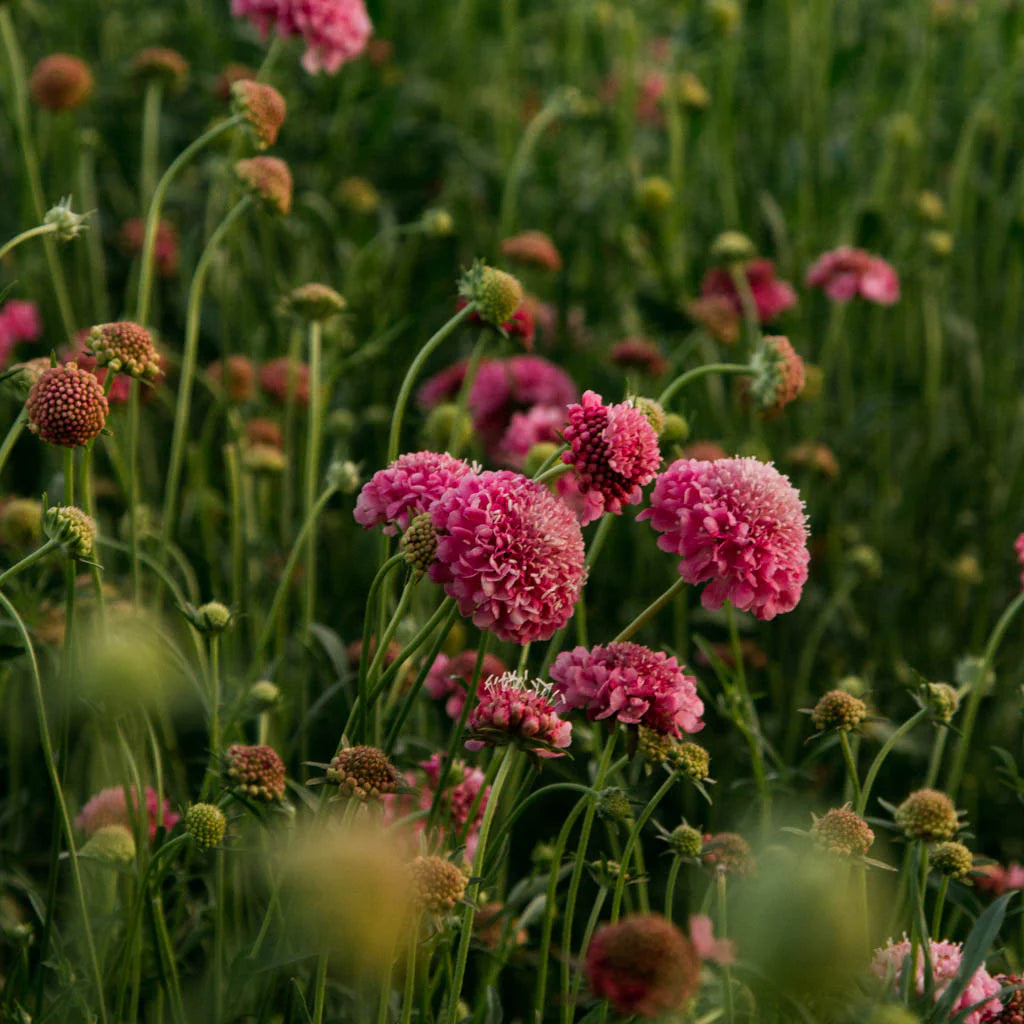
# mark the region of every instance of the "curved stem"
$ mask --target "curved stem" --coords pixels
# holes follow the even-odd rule
[[[33,697],[36,708],[40,737],[47,769],[51,782],[62,828],[68,848],[71,873],[82,919],[81,924],[84,934],[96,991],[97,1007],[100,1024],[106,1024],[107,1017],[102,975],[100,969],[78,861],[73,830],[58,771],[58,763],[47,720],[44,695],[37,661],[32,641],[21,617],[6,596],[0,593],[0,606],[6,611],[20,635],[29,663]]]
[[[390,426],[386,463],[389,464],[397,458],[402,424],[406,408],[415,382],[426,361],[435,349],[463,322],[469,318],[476,309],[475,302],[470,302],[445,323],[424,345],[417,354],[407,371],[396,400]]]
[[[30,566],[60,546],[60,541],[50,539],[40,547],[0,574],[0,585]]]
[[[487,840],[498,805],[501,792],[515,760],[516,746],[509,745],[505,749],[500,767],[493,784],[479,832],[478,844],[473,862],[472,877],[466,889],[465,904],[461,919],[460,938],[452,981],[448,997],[448,1024],[456,1024],[459,1019],[459,1004],[471,940],[474,911],[473,901],[481,886],[487,849]]]
[[[153,257],[161,210],[168,190],[175,177],[188,161],[208,143],[244,120],[243,115],[235,115],[211,128],[192,142],[167,168],[154,189],[147,214],[141,260],[135,319],[140,323],[145,324],[149,311],[154,265]],[[0,18],[4,14],[0,8]]]
[[[49,224],[42,224],[26,230],[15,236],[2,246],[0,246],[0,260],[20,244],[32,238],[56,232],[58,227],[55,223]]]
[[[184,346],[178,397],[176,408],[162,519],[162,542],[165,547],[173,537],[176,506],[197,356],[201,299],[206,275],[213,256],[220,243],[232,226],[252,204],[252,196],[246,196],[239,201],[214,231],[198,261],[189,290]],[[154,205],[157,201],[160,185],[154,197]]]
[[[661,406],[666,407],[668,403],[679,391],[692,382],[712,373],[719,373],[725,375],[753,375],[754,371],[748,364],[716,363],[708,363],[681,374],[666,387],[657,400]]]
[[[862,788],[860,798],[857,804],[857,815],[864,817],[871,790],[879,771],[886,758],[897,742],[917,724],[930,713],[926,708],[922,708],[893,732],[876,756],[870,767]]]
[[[0,447],[0,473],[4,467],[15,445],[27,423],[27,411],[23,406],[9,429]]]
[[[990,636],[979,665],[964,712],[961,728],[961,735],[947,781],[946,792],[954,801],[961,781],[981,699],[984,694],[985,680],[1002,639],[1010,624],[1024,605],[1024,589],[1008,606],[998,621]]]

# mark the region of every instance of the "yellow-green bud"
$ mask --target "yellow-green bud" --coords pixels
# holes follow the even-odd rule
[[[459,285],[459,291],[462,296],[476,305],[476,310],[481,318],[499,327],[515,314],[523,300],[522,286],[513,275],[489,266],[478,260],[469,270],[464,273]]]
[[[437,915],[441,915],[451,912],[464,894],[467,882],[466,876],[456,865],[438,856],[416,857],[410,866],[415,901],[420,910]]]
[[[456,403],[441,403],[432,409],[428,415],[423,430],[425,446],[434,451],[446,451],[454,445],[461,448],[471,440],[475,431],[471,415]]]
[[[123,825],[114,824],[100,827],[79,850],[79,855],[113,864],[122,865],[130,863],[136,856],[136,843],[131,831]]]
[[[973,868],[973,854],[968,848],[959,842],[946,841],[937,844],[931,851],[931,863],[933,868],[943,874],[955,879],[965,878]]]
[[[283,300],[284,309],[307,321],[320,322],[327,320],[342,312],[347,304],[345,298],[334,289],[325,284],[312,282],[293,289]]]
[[[679,414],[668,412],[665,417],[665,421],[659,436],[659,440],[665,443],[684,444],[690,435],[690,427],[685,417]]]
[[[59,542],[62,548],[69,557],[87,559],[93,555],[97,528],[94,520],[77,507],[71,506],[58,506],[47,509],[43,519],[43,529],[48,538]]]
[[[204,633],[218,634],[226,630],[231,625],[232,614],[229,608],[220,602],[212,601],[199,606],[196,610],[193,620],[195,627]]]
[[[524,460],[523,471],[526,476],[533,478],[543,465],[559,451],[560,446],[553,442],[538,442],[530,448]]]
[[[438,542],[431,515],[426,512],[414,517],[402,536],[400,544],[407,563],[418,572],[426,572],[434,561]]]
[[[75,239],[85,228],[88,214],[75,214],[71,209],[71,197],[67,196],[45,213],[44,224],[49,225],[55,225],[54,235],[58,241],[63,242]]]
[[[215,805],[207,803],[200,803],[190,806],[186,812],[184,822],[187,833],[201,850],[207,850],[219,844],[224,838],[227,822],[223,811]]]
[[[249,690],[249,698],[257,707],[261,711],[268,711],[275,707],[280,699],[280,688],[270,680],[260,680],[252,684]]]
[[[437,238],[449,236],[454,232],[455,222],[448,210],[441,208],[432,208],[424,211],[421,220],[423,231],[428,237]]]
[[[710,765],[710,755],[708,751],[697,743],[686,741],[673,746],[669,756],[669,762],[688,777],[696,781],[702,781],[708,778]]]
[[[943,792],[932,789],[922,789],[914,792],[897,808],[895,816],[896,823],[901,827],[908,838],[930,841],[952,839],[959,828],[958,814],[950,797]]]
[[[604,819],[621,823],[629,822],[632,818],[632,808],[627,794],[623,789],[616,787],[612,787],[601,790],[598,795],[596,803],[597,813]]]
[[[361,481],[361,474],[359,466],[350,460],[336,460],[329,465],[327,472],[327,481],[340,492],[344,494],[353,494],[359,489]]]
[[[675,854],[680,857],[696,858],[700,855],[703,848],[703,835],[699,830],[684,823],[673,829],[668,838],[669,845]]]
[[[854,729],[867,716],[867,707],[863,701],[849,693],[837,689],[828,692],[820,698],[812,712],[812,719],[816,728],[822,731],[837,729],[847,731]]]
[[[711,245],[711,260],[716,263],[740,263],[753,258],[756,254],[756,249],[750,238],[742,232],[730,230],[719,234]]]
[[[637,190],[637,200],[644,213],[653,218],[659,216],[670,208],[674,200],[674,193],[671,183],[665,178],[661,176],[648,176],[641,181]]]

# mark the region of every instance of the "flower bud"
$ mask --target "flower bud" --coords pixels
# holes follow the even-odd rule
[[[326,284],[312,282],[293,289],[283,300],[283,305],[286,310],[309,322],[323,322],[344,311],[347,303],[343,296]]]
[[[129,828],[119,824],[110,824],[98,828],[78,851],[80,856],[102,861],[112,865],[126,865],[133,861],[136,855],[136,845],[134,837]]]
[[[48,538],[59,542],[62,548],[69,557],[87,559],[93,556],[97,528],[94,520],[77,507],[71,506],[57,506],[47,509],[43,519],[43,530]]]
[[[264,712],[272,709],[278,704],[281,694],[279,687],[270,680],[260,680],[252,684],[248,692],[249,698],[259,711]]]
[[[64,53],[56,53],[43,58],[36,65],[29,80],[29,91],[34,102],[39,106],[55,112],[72,110],[84,104],[91,96],[94,86],[93,76],[88,66],[78,57]]]
[[[672,851],[679,857],[694,858],[700,855],[703,848],[703,836],[699,830],[684,823],[676,827],[669,835],[667,840]]]
[[[43,371],[31,389],[25,404],[29,428],[45,442],[66,447],[75,447],[85,445],[100,433],[105,425],[109,407],[103,388],[94,374],[70,362]]]
[[[450,236],[454,232],[455,224],[453,217],[445,208],[433,208],[425,211],[421,218],[422,229],[425,235],[432,238],[438,238]]]
[[[713,262],[719,264],[728,264],[741,263],[751,259],[756,255],[756,249],[750,238],[742,232],[730,230],[719,234],[712,244],[710,255]]]
[[[212,601],[204,604],[195,609],[192,619],[193,626],[201,632],[217,635],[223,632],[231,625],[232,617],[231,609],[219,602]]]
[[[688,422],[681,414],[671,413],[666,413],[664,425],[659,435],[659,441],[670,444],[684,444],[690,435],[690,428]]]
[[[286,163],[278,158],[266,156],[259,156],[237,161],[234,166],[235,175],[270,212],[287,215],[291,208],[293,183],[291,173]]]
[[[960,826],[957,812],[950,797],[944,793],[933,789],[922,789],[914,792],[897,808],[895,815],[896,822],[902,829],[907,838],[928,841],[952,839]]]
[[[435,856],[421,857],[414,858],[410,866],[415,903],[422,911],[436,915],[441,915],[451,912],[464,895],[467,879],[461,870],[454,864],[440,857]]]
[[[403,534],[400,543],[407,564],[418,572],[427,572],[434,560],[438,543],[431,515],[427,512],[416,516],[411,520],[409,526]]]
[[[122,321],[93,326],[89,332],[86,344],[88,350],[95,358],[98,366],[107,366],[112,372],[121,372],[134,377],[151,380],[160,374],[160,360],[151,335],[145,328],[134,322]]]
[[[945,841],[937,844],[931,851],[931,864],[934,869],[951,878],[958,879],[963,879],[973,870],[973,855],[969,849],[961,843],[952,841]]]
[[[489,266],[478,260],[462,277],[459,284],[459,295],[476,304],[476,310],[481,318],[498,327],[511,319],[523,301],[522,286],[513,275]]]
[[[64,198],[56,205],[48,210],[44,217],[44,225],[57,225],[54,234],[57,241],[66,242],[75,239],[85,228],[88,214],[75,214],[71,209],[71,196]]]
[[[132,60],[131,69],[133,76],[144,82],[158,82],[171,92],[178,93],[182,92],[187,84],[190,70],[188,62],[178,51],[165,47],[148,47],[138,52]]]
[[[627,794],[623,789],[616,787],[611,787],[601,790],[598,794],[596,804],[597,813],[602,818],[613,822],[624,823],[631,821],[633,816],[631,804]]]
[[[332,760],[326,774],[327,781],[336,784],[343,793],[361,800],[378,800],[381,796],[397,792],[400,779],[398,772],[382,750],[371,746],[358,746],[342,749]]]
[[[425,446],[434,451],[445,451],[454,444],[459,447],[466,445],[474,436],[475,430],[472,418],[468,411],[453,402],[446,402],[436,406],[429,412],[423,430]]]
[[[821,818],[815,818],[810,833],[816,844],[831,854],[841,857],[864,857],[874,841],[874,833],[867,823],[847,805],[841,808],[832,808]]]
[[[217,806],[207,803],[199,803],[189,807],[184,816],[184,821],[186,832],[201,850],[207,850],[219,844],[224,838],[227,822],[223,811]]]
[[[272,802],[281,800],[285,794],[286,772],[285,765],[275,750],[267,745],[250,746],[235,744],[228,749],[225,773],[229,782],[243,795],[251,799]]]
[[[264,150],[276,142],[280,128],[284,122],[287,108],[285,100],[276,89],[266,84],[249,79],[241,79],[234,82],[231,87],[232,113],[243,117],[248,132],[258,150]]]
[[[336,460],[328,466],[326,477],[328,484],[344,494],[352,494],[359,490],[361,482],[361,474],[359,466],[350,460]]]
[[[849,693],[837,689],[828,692],[820,698],[812,712],[812,719],[816,728],[822,731],[836,729],[848,731],[857,727],[867,714],[865,702]]]

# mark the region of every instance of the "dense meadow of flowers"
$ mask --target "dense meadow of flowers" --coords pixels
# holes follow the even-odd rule
[[[0,0],[0,786],[0,1020],[18,1022],[578,1024],[641,1018],[728,1024],[974,1024],[1024,1022],[1024,799],[1020,609],[1024,606],[1024,132],[1024,6],[1015,0],[602,2],[317,0],[117,0],[104,6]]]

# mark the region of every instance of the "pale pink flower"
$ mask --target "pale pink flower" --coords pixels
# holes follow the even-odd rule
[[[461,717],[476,664],[477,652],[467,649],[452,657],[442,653],[436,658],[424,681],[424,689],[435,700],[445,700],[445,711],[450,718],[457,720]],[[481,668],[478,690],[489,677],[502,674],[508,669],[503,661],[494,654],[486,653]]]
[[[468,739],[464,745],[471,750],[478,750],[484,747],[516,743],[542,759],[564,756],[561,751],[571,744],[571,724],[561,719],[548,698],[550,687],[536,682],[531,683],[525,675],[507,672],[488,679],[479,694],[478,703],[472,710],[467,721]]]
[[[428,511],[431,504],[473,470],[467,463],[448,454],[429,451],[421,451],[402,455],[387,467],[377,472],[362,488],[353,514],[356,521],[367,529],[383,524],[385,534],[394,535],[400,527],[404,531],[415,516]]]
[[[708,462],[684,459],[677,460],[657,479],[649,508],[640,513],[638,520],[648,520],[660,535],[657,546],[682,557],[678,570],[687,583],[708,583],[700,596],[704,608],[717,609],[728,599],[738,610],[749,611],[764,621],[796,607],[808,572],[807,523],[800,494],[775,467],[752,458],[728,458]]]
[[[570,448],[562,454],[562,461],[572,467],[581,491],[588,502],[582,523],[587,523],[607,512],[619,515],[624,504],[637,504],[642,498],[642,487],[654,479],[661,461],[657,435],[644,413],[628,402],[605,406],[600,395],[588,390],[583,396],[582,403],[568,406],[569,422],[564,431],[564,437]]]
[[[100,828],[112,825],[120,825],[132,830],[132,815],[128,811],[124,786],[112,786],[99,791],[85,804],[75,820],[75,825],[91,837]],[[145,792],[149,841],[154,842],[157,833],[158,801],[156,791],[147,785]],[[166,797],[163,802],[163,826],[170,831],[181,817],[171,809]],[[139,807],[135,788],[130,787],[134,807]]]
[[[705,707],[697,694],[695,678],[686,674],[675,658],[631,642],[614,642],[586,649],[580,646],[559,655],[550,668],[550,676],[558,699],[557,708],[583,710],[592,721],[613,717],[627,724],[642,725],[663,735],[680,736],[682,732],[695,733],[705,727],[701,717]]]
[[[558,442],[568,420],[567,406],[535,405],[524,412],[515,412],[495,452],[495,459],[513,468],[522,469],[527,454],[537,443]]]
[[[887,261],[864,250],[847,246],[842,246],[819,257],[808,270],[806,280],[809,286],[823,288],[828,297],[837,302],[846,302],[859,295],[865,299],[880,305],[891,305],[897,302],[900,296],[900,284],[897,272]]]
[[[774,264],[770,259],[752,260],[742,268],[750,288],[759,321],[765,323],[773,321],[780,313],[796,304],[797,296],[792,285],[777,278]],[[742,301],[728,270],[716,268],[707,272],[701,284],[701,295],[704,300],[720,297],[729,301],[738,317],[743,315]]]
[[[728,939],[722,939],[716,940],[713,935],[713,925],[710,917],[703,915],[691,915],[689,919],[689,926],[690,938],[699,958],[703,961],[711,961],[723,966],[731,966],[735,961],[735,943]]]
[[[38,309],[34,302],[25,300],[10,300],[0,311],[0,331],[7,331],[15,342],[36,340],[42,332],[42,324]]]
[[[1024,867],[1014,861],[1005,867],[999,864],[980,865],[976,867],[972,877],[977,888],[987,891],[995,895],[999,895],[1011,890],[1024,889]]]
[[[984,1003],[964,1018],[964,1024],[979,1024],[990,1019],[1000,1012],[1002,1005],[995,997],[1001,989],[1000,982],[990,976],[982,965],[972,976],[963,992],[950,1011],[950,1017],[977,1003]],[[934,988],[934,999],[937,1003],[960,967],[962,956],[961,943],[930,940],[930,957]],[[892,977],[895,991],[899,992],[904,960],[911,955],[912,944],[905,934],[900,943],[889,940],[886,946],[875,950],[872,965],[873,972],[881,979]],[[921,947],[916,950],[916,960],[914,965],[915,991],[919,996],[925,993],[925,959]]]
[[[549,638],[570,619],[585,579],[584,546],[580,527],[569,507],[543,486],[509,470],[466,475],[431,506],[430,513],[438,538],[436,558],[429,571],[433,581],[443,584],[447,594],[457,600],[460,611],[482,629],[488,629],[501,639],[520,643]]]

